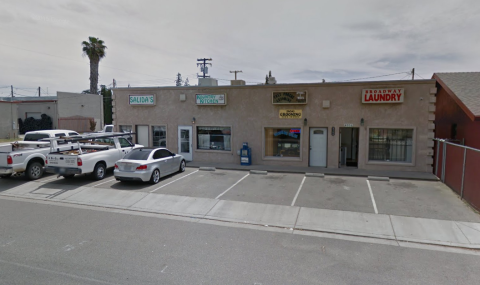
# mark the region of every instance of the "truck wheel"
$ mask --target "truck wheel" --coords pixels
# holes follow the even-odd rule
[[[28,165],[25,173],[28,180],[34,180],[38,179],[43,175],[44,169],[42,165],[38,162],[32,162],[28,164]]]
[[[11,178],[12,176],[12,174],[8,174],[4,175],[0,175],[0,178],[7,179],[7,178]]]
[[[160,171],[157,169],[155,169],[152,174],[150,181],[151,184],[157,184],[160,180]]]
[[[182,160],[179,168],[179,172],[183,172],[185,171],[185,167],[186,165],[185,160]]]
[[[102,180],[105,176],[106,170],[106,166],[102,163],[97,163],[92,174],[93,179],[96,180]]]
[[[62,176],[66,179],[70,179],[74,177],[76,175],[74,174],[67,174],[69,175],[64,175]]]

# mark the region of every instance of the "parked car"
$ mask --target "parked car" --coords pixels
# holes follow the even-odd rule
[[[66,150],[71,148],[71,144],[61,141],[45,141],[45,139],[54,138],[78,136],[77,132],[70,130],[43,130],[39,131],[34,131],[26,133],[23,141],[11,143],[0,148],[0,178],[8,178],[17,173],[21,173],[25,172],[25,175],[28,180],[35,180],[43,176],[46,156],[51,150],[51,148],[58,150]]]
[[[185,171],[186,162],[185,161],[184,156],[170,152],[167,148],[139,148],[133,150],[122,159],[116,162],[114,172],[115,180],[122,181],[139,181],[148,182],[155,184],[159,182],[160,178],[176,172],[181,172]]]

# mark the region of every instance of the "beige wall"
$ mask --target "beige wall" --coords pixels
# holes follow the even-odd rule
[[[52,128],[57,128],[57,103],[49,101],[41,102],[31,102],[25,101],[18,104],[18,118],[20,118],[24,121],[26,118],[26,114],[30,112],[36,112],[48,115],[52,120]]]
[[[2,114],[0,122],[0,138],[11,138],[18,137],[18,125],[17,104],[8,102],[0,102],[0,114]],[[13,129],[13,122],[15,122],[15,129]]]
[[[94,94],[68,93],[70,92],[57,92],[58,108],[58,119],[67,118],[93,118],[96,122],[96,131],[100,131],[103,127],[103,96]],[[75,130],[78,131],[88,131],[86,130]]]
[[[417,80],[415,81],[397,81],[342,83],[262,85],[256,86],[180,87],[148,88],[120,88],[114,90],[114,125],[162,125],[167,126],[167,148],[177,152],[177,126],[182,125],[192,125],[192,117],[196,118],[196,126],[232,126],[232,152],[196,150],[195,135],[193,143],[194,147],[193,160],[227,163],[239,163],[239,157],[235,151],[242,147],[242,142],[248,142],[252,150],[252,164],[305,166],[309,166],[309,127],[328,127],[328,147],[327,168],[338,168],[339,144],[339,128],[349,123],[359,128],[359,168],[370,169],[417,171],[431,172],[433,127],[432,120],[434,105],[429,101],[435,92],[435,80]],[[408,165],[404,163],[367,162],[368,142],[367,129],[373,127],[396,128],[415,128],[413,164]],[[265,127],[302,128],[301,139],[302,149],[300,158],[281,158],[273,157],[267,158],[263,157]],[[405,99],[404,103],[388,104],[361,104],[362,88],[405,88]],[[307,105],[272,105],[272,91],[308,91],[308,101]],[[194,95],[198,93],[227,93],[227,106],[196,106]],[[156,94],[156,106],[129,106],[128,94]],[[300,119],[279,119],[279,109],[301,109],[304,116]],[[330,108],[325,109],[321,106],[324,100],[330,100]],[[186,94],[186,99],[183,103],[180,99],[180,94]],[[335,136],[331,135],[331,128],[335,126]],[[361,117],[365,120],[364,126],[360,126]],[[308,119],[308,125],[304,126],[304,118]]]

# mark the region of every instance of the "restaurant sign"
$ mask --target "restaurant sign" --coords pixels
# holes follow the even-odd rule
[[[302,112],[301,108],[300,110],[286,109],[288,110],[280,110],[279,113],[279,118],[284,119],[301,119],[302,117]]]
[[[196,94],[196,104],[199,105],[226,105],[226,94]]]
[[[404,88],[390,88],[386,89],[362,89],[362,103],[400,103],[404,102]]]
[[[155,95],[129,95],[129,105],[155,105]]]
[[[275,91],[272,96],[272,104],[306,104],[307,102],[307,92],[305,91],[290,91],[286,92],[282,91],[281,92]]]

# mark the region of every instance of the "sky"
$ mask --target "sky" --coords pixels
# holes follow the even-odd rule
[[[0,96],[9,96],[12,84],[16,96],[35,96],[40,86],[42,95],[55,95],[57,91],[80,92],[89,88],[89,59],[82,56],[81,42],[92,36],[102,39],[107,47],[106,56],[99,64],[99,84],[110,86],[114,78],[119,86],[173,86],[177,73],[188,79],[191,85],[197,84],[197,58],[212,58],[209,74],[224,86],[235,76],[229,71],[242,70],[237,76],[250,84],[264,83],[269,70],[279,83],[288,83],[360,80],[390,80],[411,79],[410,71],[415,68],[415,79],[430,79],[434,72],[455,72],[480,71],[480,0],[404,0],[400,1],[380,0],[291,1],[277,0],[244,0],[240,1],[218,0],[191,1],[109,0],[60,1],[48,0],[37,1],[3,0],[0,11]]]

